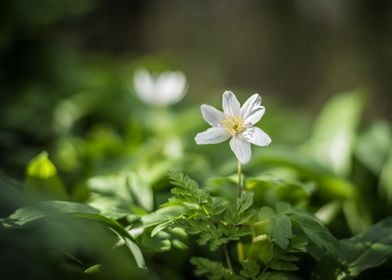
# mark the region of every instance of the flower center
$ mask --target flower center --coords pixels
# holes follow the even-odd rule
[[[244,124],[243,120],[241,116],[226,116],[226,117],[222,122],[223,126],[230,134],[235,135],[241,132],[246,128]]]

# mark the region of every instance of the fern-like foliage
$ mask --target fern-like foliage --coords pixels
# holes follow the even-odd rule
[[[233,267],[231,272],[228,268],[228,264],[203,258],[192,258],[192,262],[196,267],[196,274],[205,276],[210,279],[290,279],[298,268],[297,263],[303,255],[309,253],[316,258],[325,251],[338,257],[339,253],[335,248],[336,240],[322,224],[313,216],[304,211],[293,208],[288,203],[277,203],[276,208],[264,207],[258,209],[253,206],[253,192],[243,191],[240,197],[234,201],[230,201],[221,197],[212,196],[209,192],[199,186],[197,182],[182,173],[171,173],[170,182],[175,187],[171,190],[172,196],[158,211],[142,218],[146,227],[153,225],[156,227],[150,232],[152,236],[174,228],[182,228],[187,234],[197,235],[197,241],[199,245],[207,245],[212,252],[222,246],[229,247],[235,243],[241,245],[237,249],[238,262]]]

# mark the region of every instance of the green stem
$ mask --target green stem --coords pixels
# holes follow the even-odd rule
[[[224,252],[227,265],[229,270],[231,274],[233,273],[233,269],[231,260],[228,250],[227,243],[225,243],[224,246]]]
[[[242,197],[241,196],[242,190],[242,175],[241,168],[241,164],[238,160],[237,168],[238,178],[238,198]]]

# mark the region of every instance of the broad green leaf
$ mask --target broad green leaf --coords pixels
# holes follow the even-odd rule
[[[84,204],[62,201],[46,201],[33,206],[18,209],[7,218],[0,220],[4,227],[23,227],[28,226],[32,223],[45,218],[58,218],[62,214],[68,214],[74,217],[99,223],[106,226],[116,233],[129,249],[134,257],[138,267],[145,268],[145,264],[144,259],[140,250],[136,243],[132,240],[133,238],[125,228],[116,221],[101,215],[97,210]]]
[[[285,215],[277,215],[275,219],[273,219],[270,233],[273,238],[273,240],[280,248],[285,249],[286,249],[289,243],[289,240],[292,236],[292,228],[291,221],[289,217]]]
[[[12,214],[9,217],[0,219],[1,224],[6,228],[25,227],[30,225],[45,217],[45,212],[32,207],[24,207],[18,209]]]
[[[289,244],[289,240],[292,236],[292,227],[290,218],[284,214],[276,214],[270,207],[264,207],[259,210],[258,217],[258,221],[253,224],[257,234],[261,234],[266,233],[271,240],[283,249],[286,249]]]
[[[365,203],[365,200],[361,198],[359,194],[351,200],[346,200],[343,204],[343,212],[345,216],[347,224],[350,229],[352,233],[358,233],[368,228],[372,224],[372,220],[370,212]]]
[[[142,178],[133,173],[129,173],[126,177],[128,186],[135,201],[141,206],[148,211],[152,211],[154,206],[153,195],[153,193],[150,185]]]
[[[392,143],[392,134],[391,129],[388,123],[384,121],[379,121],[374,123],[363,133],[360,136],[357,143],[355,153],[358,159],[377,176],[380,173],[388,156],[389,151]]]
[[[30,161],[27,167],[26,174],[26,191],[33,194],[38,196],[43,199],[56,199],[65,200],[68,196],[64,185],[61,179],[58,174],[55,165],[49,160],[47,152],[42,152]]]
[[[338,95],[332,98],[324,107],[316,121],[311,138],[304,148],[313,157],[322,165],[333,170],[336,174],[343,175],[347,175],[351,168],[351,156],[353,149],[353,145],[356,138],[356,131],[364,105],[363,92],[359,90],[354,91]]]
[[[137,175],[131,172],[123,173],[102,176],[91,177],[87,182],[88,187],[92,193],[89,200],[90,205],[100,210],[105,215],[115,219],[120,219],[132,213],[135,214],[140,215],[152,210],[153,204],[153,194],[150,186]]]
[[[392,148],[390,148],[389,155],[387,161],[383,167],[381,172],[379,186],[379,191],[382,197],[385,197],[389,206],[392,206]]]
[[[329,170],[313,159],[303,154],[284,149],[273,149],[272,147],[259,154],[249,164],[250,167],[265,164],[281,167],[287,167],[292,169],[298,173],[300,177],[313,181],[317,184],[317,192],[319,193],[327,199],[343,199],[352,198],[357,193],[357,188],[353,183],[342,177],[334,174]]]
[[[183,206],[175,205],[168,205],[170,206],[163,207],[149,214],[142,216],[141,219],[143,226],[146,227],[154,226],[163,223],[165,223],[182,216],[184,212],[185,208]]]
[[[81,213],[98,214],[98,210],[97,210],[86,205],[72,202],[60,201],[46,201],[34,206],[24,207],[18,209],[8,217],[0,220],[5,227],[13,227],[17,226],[20,227],[29,226],[30,224],[35,222],[50,215],[54,215],[59,212],[73,214],[77,213]]]
[[[301,229],[307,238],[315,244],[319,248],[326,251],[338,256],[340,255],[339,251],[336,248],[337,241],[335,237],[329,232],[327,228],[323,225],[313,216],[302,210],[292,208],[285,213],[291,218],[293,225]],[[316,255],[313,256],[317,257]]]
[[[389,217],[374,225],[365,231],[349,239],[344,239],[338,242],[338,249],[345,253],[338,258],[330,254],[324,256],[315,269],[313,277],[315,279],[330,279],[327,277],[337,277],[333,279],[352,279],[357,276],[362,272],[370,268],[374,268],[379,266],[392,258],[392,218]]]
[[[297,180],[283,178],[276,174],[269,172],[253,178],[249,178],[246,182],[247,189],[252,190],[255,194],[255,203],[260,204],[266,204],[270,206],[274,206],[278,201],[285,201],[290,203],[296,205],[307,202],[311,193],[312,193],[314,189],[314,184],[310,183],[306,184],[302,183]]]

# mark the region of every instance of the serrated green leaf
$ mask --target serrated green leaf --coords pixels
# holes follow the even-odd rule
[[[302,229],[307,238],[311,241],[318,247],[321,249],[324,249],[333,254],[339,256],[340,254],[336,248],[337,240],[328,230],[325,226],[324,226],[313,216],[309,214],[304,211],[297,209],[291,209],[288,214],[291,219],[296,226]]]
[[[242,192],[241,196],[237,201],[237,212],[239,216],[252,206],[253,202],[253,192],[244,192],[246,191]]]
[[[290,253],[294,253],[303,252],[303,253],[307,251],[307,246],[309,242],[308,241],[297,236],[295,236],[290,240],[290,244],[286,251],[286,252]]]
[[[230,270],[226,268],[220,263],[204,258],[198,257],[192,257],[191,259],[191,263],[196,266],[196,270],[195,273],[200,276],[203,275],[207,276],[208,278],[212,280],[229,279],[236,279],[240,278],[236,275],[230,272]]]
[[[257,276],[260,272],[260,266],[255,260],[251,259],[247,259],[240,263],[242,264],[243,269],[242,269],[240,274],[245,277],[252,279],[256,278]]]
[[[258,217],[258,221],[252,225],[256,228],[256,233],[266,233],[272,241],[276,243],[280,247],[285,250],[289,244],[289,240],[292,236],[292,228],[291,221],[289,217],[283,214],[276,215],[272,209],[268,207],[264,207],[259,210]]]
[[[292,236],[291,221],[289,217],[285,215],[278,215],[271,221],[271,225],[269,228],[269,235],[270,233],[272,239],[280,248],[285,249],[286,249],[289,244],[289,240]]]

